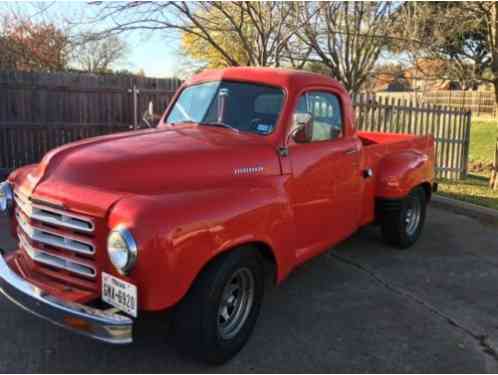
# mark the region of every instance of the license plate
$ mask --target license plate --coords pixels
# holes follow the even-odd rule
[[[136,286],[130,283],[126,282],[111,275],[103,272],[102,275],[102,300],[109,304],[134,317],[138,317],[137,306],[137,290]]]

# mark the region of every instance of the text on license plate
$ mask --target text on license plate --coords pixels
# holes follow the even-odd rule
[[[137,289],[135,285],[124,281],[104,272],[102,274],[102,300],[109,304],[134,317],[138,317],[137,306]]]

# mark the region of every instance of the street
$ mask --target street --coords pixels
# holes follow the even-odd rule
[[[411,250],[401,251],[390,248],[381,242],[378,227],[365,228],[341,245],[299,268],[278,288],[268,287],[260,317],[253,336],[240,354],[223,367],[206,367],[179,356],[168,339],[168,321],[155,318],[139,324],[135,332],[137,340],[131,346],[114,347],[69,333],[25,312],[2,297],[0,301],[0,372],[88,372],[92,373],[113,372],[386,372],[498,372],[498,229],[480,223],[476,220],[431,206],[421,240]],[[0,240],[5,242],[5,234],[0,231]],[[0,228],[5,228],[5,222],[0,220]]]

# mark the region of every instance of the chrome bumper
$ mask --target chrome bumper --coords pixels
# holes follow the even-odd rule
[[[133,319],[127,317],[102,311],[79,304],[65,301],[50,295],[23,279],[10,269],[2,255],[0,255],[0,292],[17,305],[31,313],[54,324],[89,337],[105,342],[115,344],[127,344],[132,342]]]

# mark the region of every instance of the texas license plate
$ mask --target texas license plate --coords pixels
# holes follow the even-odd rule
[[[107,303],[134,317],[138,317],[137,306],[137,289],[135,285],[124,281],[104,272],[102,274],[102,300]]]

